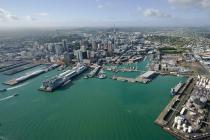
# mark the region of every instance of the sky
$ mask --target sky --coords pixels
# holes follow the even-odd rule
[[[178,26],[210,26],[210,0],[0,0],[0,28],[11,27],[55,27],[59,26],[70,27],[109,27],[114,25],[119,26],[127,26],[131,27],[133,26],[137,27],[154,26],[161,26],[165,27]]]

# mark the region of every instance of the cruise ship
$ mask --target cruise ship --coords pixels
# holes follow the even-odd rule
[[[88,68],[85,66],[80,64],[78,65],[72,69],[70,70],[68,70],[50,79],[43,81],[41,86],[40,89],[41,90],[49,92],[51,92],[56,89],[69,83],[70,81],[71,83],[71,79],[85,71]]]
[[[183,86],[184,84],[181,82],[180,82],[173,88],[171,88],[171,94],[172,96],[176,95]]]

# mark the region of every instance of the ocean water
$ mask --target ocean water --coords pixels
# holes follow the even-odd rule
[[[129,83],[111,80],[112,79],[83,79],[81,76],[68,85],[51,93],[47,93],[39,91],[38,90],[43,80],[59,73],[61,71],[54,70],[27,81],[6,92],[0,93],[0,100],[16,93],[20,95],[0,102],[0,139],[11,140],[95,140],[171,140],[176,139],[165,132],[153,122],[172,97],[170,95],[170,89],[181,81],[185,80],[185,77],[162,76],[156,77],[153,81],[148,84],[133,83]],[[0,73],[0,82],[16,77],[26,72],[26,71],[13,76],[5,76]],[[126,76],[135,77],[138,73],[124,73],[121,75]],[[140,62],[139,67],[145,66],[145,62]],[[8,87],[4,85],[0,85],[0,88]]]

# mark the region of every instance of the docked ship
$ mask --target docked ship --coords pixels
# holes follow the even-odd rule
[[[178,94],[179,90],[183,87],[184,83],[180,82],[173,88],[171,88],[171,95],[173,96],[177,94]]]
[[[40,89],[41,90],[49,92],[51,92],[56,89],[60,87],[64,86],[71,82],[71,79],[74,78],[74,77],[79,75],[87,69],[87,67],[83,65],[79,65],[81,64],[78,65],[72,69],[70,70],[68,70],[50,79],[43,81],[41,86]]]

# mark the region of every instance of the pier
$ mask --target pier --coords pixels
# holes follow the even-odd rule
[[[38,63],[36,64],[29,64],[24,66],[18,67],[14,69],[8,71],[3,74],[7,75],[11,75],[24,71],[35,67],[40,65],[42,64]]]
[[[29,62],[20,62],[12,65],[10,65],[6,67],[1,68],[0,71],[1,72],[2,72],[12,69],[22,66],[29,64]]]
[[[169,103],[160,114],[155,121],[155,124],[159,125],[164,130],[174,136],[178,139],[185,140],[190,140],[188,139],[196,140],[205,139],[209,137],[210,135],[210,133],[206,132],[208,133],[184,133],[180,131],[179,131],[173,127],[174,120],[177,114],[181,114],[180,113],[183,108],[183,107],[187,101],[190,97],[194,89],[195,83],[196,85],[196,81],[195,79],[191,79],[189,78],[185,84],[181,89],[179,92],[179,94],[175,95]],[[208,123],[207,121],[207,123],[205,122],[207,125]]]
[[[158,75],[156,74],[159,74],[154,71],[149,71],[141,75],[139,75],[139,76],[135,78],[131,78],[118,76],[113,76],[112,79],[115,80],[129,82],[133,83],[137,82],[140,83],[144,83],[145,84],[149,82],[156,76]]]

